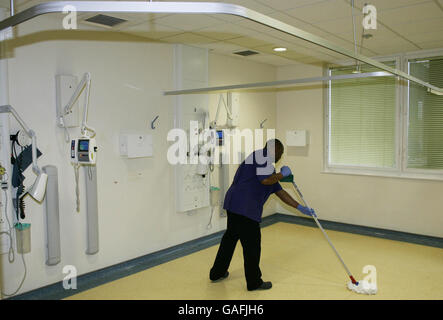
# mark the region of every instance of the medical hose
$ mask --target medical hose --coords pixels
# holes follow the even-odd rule
[[[80,200],[79,183],[79,171],[80,165],[78,164],[73,164],[74,168],[76,187],[75,191],[76,193],[76,211],[79,212],[80,212]]]
[[[8,215],[7,206],[8,201],[7,194],[6,190],[4,188],[5,198],[5,213],[8,224],[9,230],[8,232],[0,232],[0,235],[4,233],[9,235],[10,241],[10,246],[9,250],[8,259],[9,263],[13,263],[15,259],[14,250],[12,244],[12,229]],[[5,293],[3,291],[0,293],[4,296],[8,297],[16,295],[21,289],[26,278],[27,274],[27,268],[23,253],[23,249],[22,247],[22,252],[21,254],[24,267],[24,275],[19,285],[19,286],[13,293],[9,294]],[[23,240],[21,243],[23,244]]]

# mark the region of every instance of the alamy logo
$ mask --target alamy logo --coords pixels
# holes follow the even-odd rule
[[[363,285],[364,289],[368,290],[369,289],[377,289],[377,274],[376,267],[372,265],[367,265],[363,267],[363,270],[362,270],[364,274],[368,274],[364,277],[363,281]]]
[[[193,165],[226,164],[238,164],[243,163],[240,154],[248,156],[256,149],[255,158],[249,157],[245,159],[245,164],[251,164],[255,161],[260,166],[257,170],[260,175],[272,174],[274,169],[272,165],[275,159],[275,146],[271,145],[267,146],[267,154],[258,151],[263,149],[265,133],[268,141],[275,138],[275,129],[241,129],[223,129],[223,144],[218,146],[217,139],[217,131],[209,128],[203,129],[199,127],[199,121],[190,121],[189,130],[184,130],[179,128],[175,128],[169,131],[167,137],[167,141],[172,142],[167,152],[167,159],[170,164],[175,165],[185,165],[189,164]]]
[[[364,17],[362,23],[363,27],[365,30],[369,30],[373,29],[373,30],[377,29],[377,10],[375,6],[373,5],[367,4],[363,7],[363,11]]]
[[[63,269],[62,273],[67,275],[63,278],[63,287],[65,290],[76,289],[77,289],[77,270],[75,266],[71,265],[65,265]]]
[[[77,29],[77,11],[75,6],[71,5],[65,5],[63,9],[63,13],[67,15],[63,18],[62,25],[63,23],[63,28],[67,30],[73,29]]]

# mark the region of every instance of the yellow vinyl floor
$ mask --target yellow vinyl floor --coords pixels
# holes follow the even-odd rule
[[[211,283],[208,276],[219,245],[217,245],[77,294],[67,299],[155,299],[167,300],[190,299],[194,300],[243,299],[281,299],[285,300],[303,299],[443,299],[443,249],[340,232],[326,230],[332,242],[357,280],[364,278],[363,267],[370,264],[376,268],[377,276],[378,293],[372,296],[362,295],[349,291],[346,287],[349,278],[319,229],[280,222],[262,229],[262,252],[260,265],[264,281],[272,281],[273,288],[266,291],[247,292],[244,275],[242,249],[239,241],[229,269],[230,274],[228,278],[218,283]]]

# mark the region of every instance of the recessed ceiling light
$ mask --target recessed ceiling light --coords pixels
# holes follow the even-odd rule
[[[283,47],[277,47],[272,49],[276,52],[283,52],[287,51],[287,48]]]

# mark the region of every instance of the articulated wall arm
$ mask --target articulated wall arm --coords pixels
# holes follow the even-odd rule
[[[37,145],[35,132],[29,128],[12,106],[8,105],[3,105],[5,106],[0,106],[0,113],[11,113],[24,130],[25,134],[26,133],[32,141],[32,159],[33,163],[32,167],[35,174],[39,175],[42,172],[37,163]]]
[[[48,176],[48,175],[41,170],[37,163],[37,141],[36,137],[35,132],[28,127],[19,115],[12,106],[8,105],[0,106],[0,113],[11,113],[24,130],[28,136],[32,139],[32,160],[33,164],[32,166],[33,172],[38,176],[32,185],[19,196],[23,198],[26,194],[30,194],[36,201],[41,202],[43,199],[45,194]]]
[[[127,13],[169,13],[184,14],[188,13],[197,14],[225,14],[239,16],[253,21],[304,40],[330,50],[361,62],[370,65],[426,87],[428,91],[434,94],[443,95],[443,88],[439,88],[399,70],[387,66],[382,63],[339,46],[327,40],[257,12],[241,6],[222,3],[200,2],[147,2],[125,1],[56,1],[39,4],[34,6],[0,22],[0,30],[17,25],[23,22],[43,14],[52,13],[62,13],[67,5],[75,7],[78,12],[106,12],[110,13],[114,12]]]
[[[84,107],[83,112],[83,118],[81,127],[81,131],[82,135],[86,135],[86,131],[90,131],[92,133],[90,137],[94,137],[96,133],[95,134],[95,130],[87,125],[87,118],[89,103],[89,96],[90,90],[91,76],[89,72],[86,72],[83,76],[75,91],[64,108],[63,107],[63,112],[59,117],[59,122],[61,127],[65,127],[64,120],[64,116],[71,112],[71,110],[83,91],[85,89]]]

